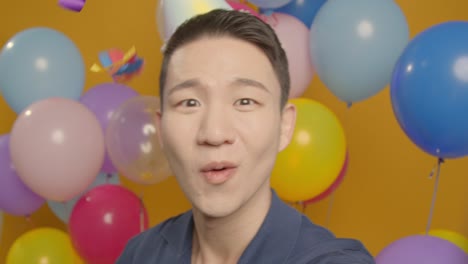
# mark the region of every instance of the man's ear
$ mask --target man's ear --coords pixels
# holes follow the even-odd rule
[[[161,136],[162,131],[161,127],[162,111],[163,110],[159,109],[156,112],[155,123],[156,125],[158,142],[162,150],[164,148],[163,144],[162,135]]]
[[[292,138],[294,132],[296,121],[296,114],[297,110],[295,105],[291,103],[287,103],[283,109],[282,112],[281,122],[280,127],[281,125],[279,148],[278,150],[279,152],[285,149],[289,144]]]

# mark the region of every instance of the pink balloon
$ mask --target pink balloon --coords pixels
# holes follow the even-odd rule
[[[89,264],[113,264],[123,251],[125,246],[131,238],[148,228],[148,218],[146,209],[138,197],[131,191],[123,187],[116,185],[109,184],[95,187],[81,197],[73,208],[69,223],[69,231],[74,247],[84,260]]]
[[[310,59],[309,30],[300,20],[290,15],[279,13],[273,13],[272,15],[266,17],[266,21],[275,31],[286,53],[288,59],[291,82],[291,86],[289,98],[296,98],[301,96],[309,86],[314,74],[313,66]]]
[[[82,104],[73,100],[64,98],[49,98],[32,104],[19,115],[13,126],[10,137],[10,150],[11,158],[18,175],[27,186],[36,193],[49,200],[62,202],[71,199],[84,191],[94,180],[98,174],[103,162],[105,151],[103,132],[95,115]]]
[[[334,192],[339,186],[342,182],[347,172],[348,167],[349,163],[349,155],[347,152],[346,156],[345,161],[341,170],[338,176],[331,186],[322,193],[311,199],[302,202],[303,206],[313,203],[317,202],[325,198]]]
[[[242,3],[227,0],[226,2],[235,10],[249,13],[257,17],[258,18],[262,19],[262,17],[253,9],[247,5]]]

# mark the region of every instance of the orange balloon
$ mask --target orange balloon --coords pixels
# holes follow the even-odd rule
[[[289,100],[297,107],[297,116],[296,125],[292,140],[287,148],[279,153],[271,178],[271,185],[280,197],[291,202],[303,201],[319,195],[325,191],[335,181],[339,174],[346,157],[346,141],[345,134],[340,122],[333,112],[321,103],[313,100],[302,98],[298,98]]]

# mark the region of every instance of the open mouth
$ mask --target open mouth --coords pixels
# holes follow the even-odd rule
[[[228,169],[226,168],[215,168],[217,169],[212,169],[212,171],[222,171]]]
[[[214,162],[208,164],[201,169],[201,172],[206,181],[211,184],[220,184],[225,182],[233,176],[235,172],[237,167],[235,164],[227,162]]]
[[[212,162],[207,164],[201,168],[201,172],[218,171],[222,171],[230,169],[237,167],[234,163],[225,161],[221,161],[223,162]]]

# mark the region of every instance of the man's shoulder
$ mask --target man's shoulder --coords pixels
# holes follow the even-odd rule
[[[116,263],[153,263],[152,260],[158,258],[163,257],[164,254],[170,254],[170,252],[175,252],[178,250],[174,248],[171,249],[171,244],[169,243],[167,235],[172,235],[167,233],[171,231],[173,226],[179,224],[184,218],[188,217],[189,212],[187,212],[170,218],[154,226],[135,236],[129,240],[123,252]]]
[[[303,216],[301,224],[300,232],[293,251],[290,258],[291,263],[306,264],[325,264],[329,263],[340,264],[374,264],[375,262],[371,255],[360,241],[353,239],[335,237],[334,234],[327,229],[311,222],[307,217]]]
[[[157,225],[148,229],[132,238],[133,241],[138,242],[143,242],[149,240],[160,239],[164,239],[163,233],[171,226],[178,221],[184,216],[188,213],[184,213],[169,218],[165,220]]]

